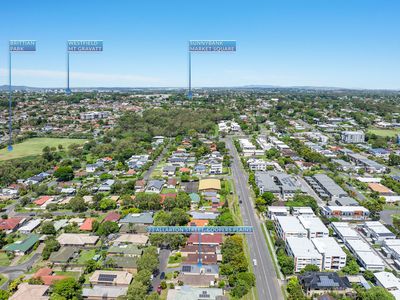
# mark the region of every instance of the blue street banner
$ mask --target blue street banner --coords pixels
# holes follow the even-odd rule
[[[232,40],[190,40],[189,43],[189,51],[192,52],[236,52],[236,41]]]
[[[249,234],[253,233],[253,226],[206,226],[202,227],[186,226],[150,226],[146,228],[149,233],[179,233],[190,234],[211,233],[233,234],[237,233],[244,234]]]
[[[67,50],[70,52],[99,52],[103,51],[103,41],[101,40],[71,40],[67,41]]]
[[[12,52],[32,52],[36,51],[36,41],[34,40],[10,40],[9,43],[9,51]]]

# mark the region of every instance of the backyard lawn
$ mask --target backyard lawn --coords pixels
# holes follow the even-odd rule
[[[80,253],[79,256],[78,261],[77,259],[78,264],[83,264],[89,260],[91,260],[94,256],[96,254],[96,250],[94,249],[90,250],[85,250]]]
[[[384,136],[393,137],[400,133],[400,128],[396,129],[386,129],[376,128],[372,128],[368,130],[368,132],[379,136]]]
[[[75,143],[82,144],[87,140],[81,139],[54,138],[32,138],[26,140],[21,143],[13,145],[14,150],[10,152],[5,148],[0,150],[0,161],[2,161],[19,158],[26,158],[39,155],[42,153],[43,148],[47,146],[52,147],[57,147],[61,144],[64,148],[68,148],[68,146]]]

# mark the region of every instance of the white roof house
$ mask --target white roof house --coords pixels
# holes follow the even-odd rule
[[[30,233],[40,225],[42,221],[42,219],[34,219],[27,222],[27,223],[18,229],[19,232],[24,233]]]

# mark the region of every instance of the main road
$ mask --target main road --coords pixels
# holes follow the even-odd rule
[[[237,151],[232,142],[231,136],[226,139],[226,144],[232,157],[233,157],[231,166],[234,182],[236,187],[236,191],[242,203],[239,204],[241,210],[244,226],[253,226],[254,230],[253,235],[246,235],[248,245],[252,262],[256,260],[257,264],[254,268],[254,272],[256,279],[256,286],[260,300],[279,300],[284,299],[274,266],[261,227],[261,221],[256,215],[254,208],[248,183],[248,177],[241,167],[241,162]]]

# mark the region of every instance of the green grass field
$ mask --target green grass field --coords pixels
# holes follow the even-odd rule
[[[10,263],[10,261],[6,253],[0,253],[0,266],[8,266]]]
[[[368,130],[369,133],[374,134],[380,136],[384,136],[393,137],[400,133],[400,128],[396,129],[384,129],[376,128],[372,128]]]
[[[24,158],[36,156],[41,154],[44,147],[48,146],[51,147],[57,147],[61,144],[64,148],[68,148],[68,146],[75,143],[82,144],[86,141],[83,139],[78,139],[56,138],[33,138],[24,141],[21,143],[13,145],[14,149],[10,152],[5,148],[0,150],[0,161],[9,160],[19,158]]]

